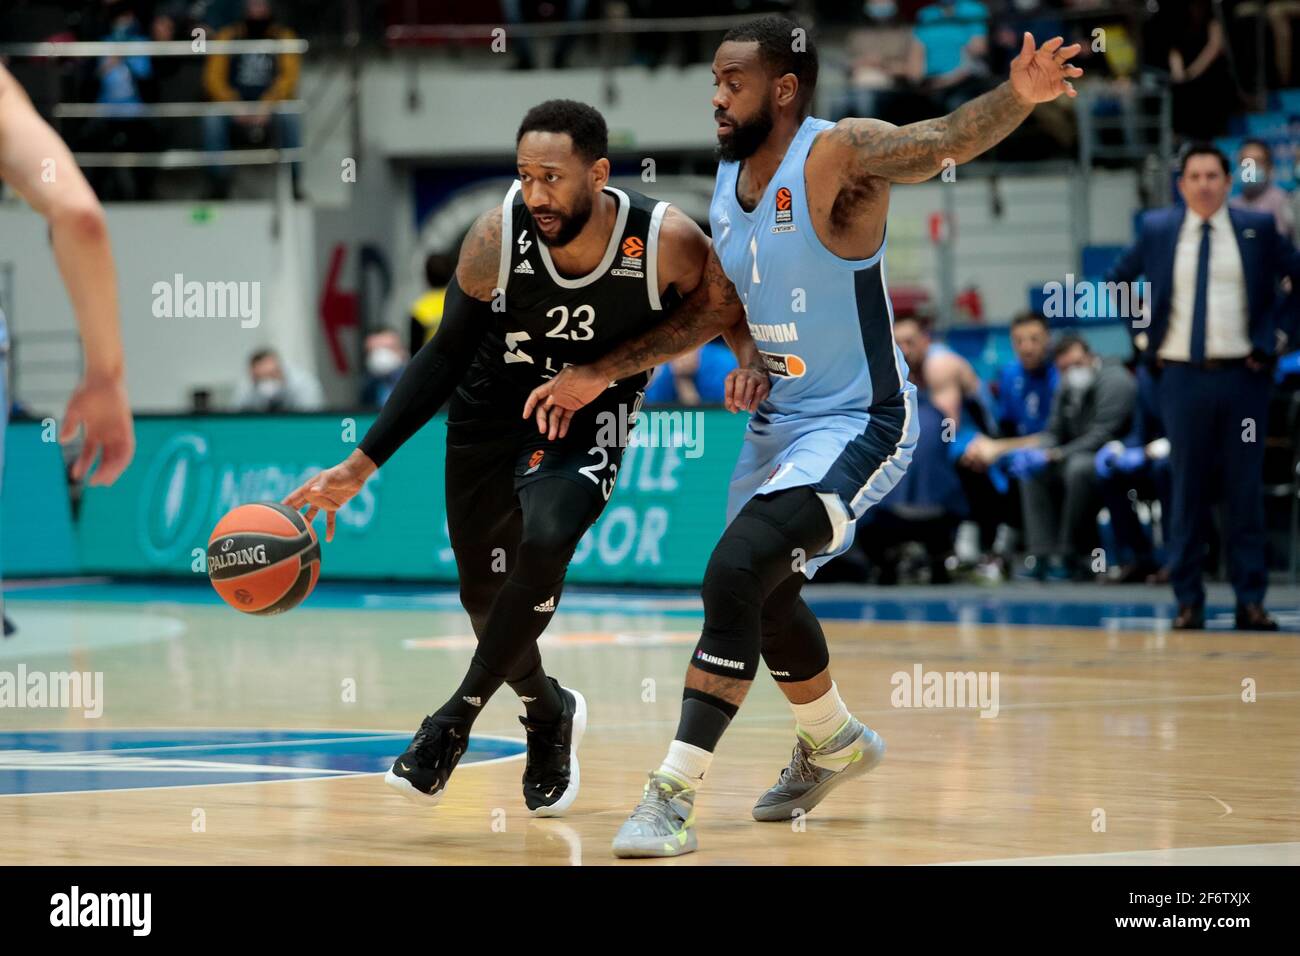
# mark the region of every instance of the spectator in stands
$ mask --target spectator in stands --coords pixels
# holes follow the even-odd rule
[[[319,382],[314,377],[282,362],[273,349],[260,349],[250,356],[248,374],[239,384],[236,390],[234,405],[237,410],[247,412],[317,411],[323,407],[323,393]]]
[[[987,62],[989,14],[985,4],[976,0],[939,0],[920,9],[917,14],[915,34],[925,53],[924,70],[925,85],[940,112],[950,112],[958,106],[984,91],[989,73]]]
[[[425,260],[425,277],[428,288],[411,306],[408,329],[408,352],[413,356],[436,332],[442,318],[446,289],[455,270],[457,261],[455,253],[430,253]]]
[[[685,405],[720,404],[725,400],[725,378],[737,364],[733,354],[720,340],[715,340],[694,351],[687,353],[656,369],[645,395],[645,402],[655,404],[681,404]]]
[[[1095,467],[1095,454],[1105,443],[1122,437],[1130,428],[1137,387],[1131,374],[1120,364],[1100,361],[1082,337],[1068,334],[1057,343],[1054,360],[1061,382],[1054,395],[1046,429],[1037,435],[991,441],[984,450],[990,465],[1006,454],[1008,471],[1019,480],[1028,549],[1026,568],[1029,576],[1056,580],[1088,577],[1090,564],[1083,560],[1090,551],[1096,536],[1095,520],[1098,510],[1098,480]]]
[[[369,334],[365,341],[365,366],[366,374],[361,394],[362,407],[377,409],[384,405],[409,361],[409,356],[398,333],[387,329]]]
[[[1238,151],[1237,165],[1242,185],[1241,195],[1232,198],[1228,204],[1232,207],[1264,212],[1273,216],[1278,233],[1289,240],[1293,240],[1294,218],[1290,195],[1273,182],[1273,165],[1271,149],[1262,139],[1246,139]]]
[[[513,25],[536,23],[550,18],[572,22],[586,20],[588,13],[588,0],[551,0],[547,3],[540,4],[526,0],[501,0],[501,8],[507,23]],[[515,32],[508,40],[516,54],[516,68],[529,70],[535,67],[532,40]],[[564,69],[568,64],[568,58],[577,40],[577,34],[567,34],[556,39],[554,43],[552,64],[554,69]],[[555,16],[544,16],[541,7]]]
[[[848,36],[848,87],[833,110],[837,116],[873,117],[900,125],[928,117],[925,98],[916,89],[924,75],[925,52],[910,26],[900,19],[894,0],[869,0],[865,8],[872,25],[869,29],[854,29]]]
[[[895,320],[895,337],[909,368],[909,380],[918,388],[918,416],[922,435],[913,454],[913,464],[897,486],[859,523],[861,544],[874,564],[880,568],[882,584],[897,580],[898,547],[911,540],[923,543],[929,558],[931,583],[943,583],[949,579],[948,563],[959,523],[973,513],[971,495],[980,496],[981,489],[972,488],[972,477],[987,482],[987,477],[960,475],[957,462],[966,443],[991,424],[983,384],[967,360],[942,343],[934,343],[928,320],[910,315]]]
[[[1168,57],[1173,101],[1173,126],[1175,133],[1189,139],[1211,139],[1225,133],[1229,116],[1239,106],[1235,83],[1228,65],[1223,28],[1214,15],[1210,0],[1190,0],[1177,20],[1177,33],[1171,44]]]
[[[1295,291],[1284,299],[1279,288],[1283,276],[1300,282],[1300,252],[1278,233],[1270,214],[1227,207],[1231,178],[1228,157],[1210,143],[1194,143],[1182,153],[1178,188],[1185,205],[1150,211],[1142,217],[1137,241],[1123,253],[1107,275],[1107,282],[1131,282],[1144,275],[1151,285],[1149,324],[1133,338],[1143,359],[1159,368],[1159,406],[1171,445],[1172,505],[1169,569],[1179,607],[1174,629],[1204,628],[1203,556],[1209,531],[1211,505],[1220,494],[1225,500],[1225,544],[1231,581],[1237,600],[1236,627],[1245,630],[1277,630],[1277,624],[1263,607],[1268,578],[1262,490],[1264,443],[1274,361],[1296,335]]]
[[[996,414],[999,434],[1004,437],[1015,437],[1036,434],[1045,430],[1052,401],[1059,379],[1056,365],[1049,359],[1051,343],[1047,320],[1036,312],[1025,312],[1012,319],[1010,337],[1016,359],[1004,365],[998,373]]]
[[[157,131],[152,121],[144,114],[145,92],[151,82],[153,66],[150,57],[112,55],[94,59],[93,94],[95,103],[113,108],[110,115],[96,117],[87,123],[80,138],[82,149],[103,152],[154,152],[157,147]],[[152,168],[142,166],[129,169],[108,167],[89,170],[88,179],[101,199],[140,200],[152,198],[154,177]],[[147,42],[129,0],[107,0],[102,9],[108,24],[104,33],[96,38],[103,42]]]
[[[1171,480],[1169,458],[1170,445],[1159,414],[1156,381],[1149,365],[1139,363],[1136,370],[1137,393],[1132,429],[1124,439],[1109,442],[1097,452],[1095,463],[1102,499],[1108,511],[1118,553],[1119,573],[1114,580],[1118,583],[1157,582],[1168,581],[1168,572],[1159,565],[1151,534],[1142,526],[1133,506],[1136,501],[1158,502],[1160,506],[1162,539],[1168,545],[1170,529],[1170,500]]]
[[[301,57],[293,53],[246,53],[233,55],[214,53],[208,55],[203,85],[212,102],[250,102],[277,103],[295,98]],[[282,149],[296,149],[300,143],[298,116],[290,113],[262,113],[236,116],[210,115],[204,117],[204,146],[210,152],[230,149],[232,128],[238,126],[247,140],[259,144],[268,144],[268,131],[274,131],[277,146]],[[293,30],[274,22],[270,0],[246,0],[244,19],[220,30],[214,38],[219,41],[238,40],[290,40],[295,38]],[[208,170],[211,198],[227,198],[231,189],[231,167],[213,165]],[[300,198],[299,163],[291,166],[295,198]]]

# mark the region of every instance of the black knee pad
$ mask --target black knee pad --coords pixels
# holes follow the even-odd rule
[[[715,547],[706,570],[701,592],[705,613],[705,623],[693,657],[694,665],[709,673],[751,681],[756,674],[760,655],[760,617],[764,594],[763,582],[752,566],[753,553],[749,541],[732,527]]]
[[[810,680],[829,667],[829,652],[820,623],[805,602],[800,597],[792,606],[769,614],[765,605],[762,621],[762,659],[776,682],[796,682]]]

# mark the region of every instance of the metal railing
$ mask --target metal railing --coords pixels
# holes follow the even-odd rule
[[[19,43],[0,43],[0,56],[42,59],[121,57],[190,57],[217,54],[303,54],[309,49],[307,41],[300,39],[274,40],[211,40],[199,38],[187,41],[91,41]],[[90,168],[148,168],[171,169],[231,166],[282,166],[302,161],[304,149],[276,147],[214,150],[166,149],[155,151],[78,151],[73,154],[79,165]],[[55,119],[92,119],[123,120],[286,115],[299,116],[307,110],[302,100],[268,101],[145,103],[59,103],[51,110]]]

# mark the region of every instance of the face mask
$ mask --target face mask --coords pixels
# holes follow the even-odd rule
[[[259,396],[268,401],[273,401],[281,395],[283,391],[283,383],[277,379],[261,379],[255,383],[255,390]]]
[[[1092,385],[1096,377],[1096,370],[1091,366],[1074,366],[1068,369],[1064,374],[1063,380],[1066,387],[1072,390],[1085,391]]]
[[[403,359],[400,353],[390,348],[376,348],[369,352],[366,359],[367,371],[376,378],[384,378],[401,368],[403,364]]]

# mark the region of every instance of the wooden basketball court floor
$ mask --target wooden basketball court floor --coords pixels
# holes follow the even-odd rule
[[[691,595],[609,595],[570,588],[542,646],[549,671],[586,695],[591,716],[581,755],[581,796],[566,818],[540,821],[527,815],[520,794],[521,755],[460,764],[439,807],[413,806],[386,787],[378,773],[300,767],[303,778],[205,785],[183,758],[174,783],[140,789],[130,771],[166,769],[168,756],[196,756],[166,735],[213,728],[302,729],[301,738],[385,730],[388,759],[399,752],[421,719],[454,689],[470,654],[468,623],[448,591],[429,601],[365,593],[335,605],[316,600],[277,619],[249,618],[187,593],[108,584],[9,591],[8,611],[21,633],[0,645],[0,670],[102,672],[102,717],[87,717],[83,709],[0,707],[0,853],[0,864],[614,864],[609,844],[675,729],[684,668],[699,628],[698,599]],[[908,595],[889,594],[910,620],[881,620],[874,592],[838,589],[830,604],[812,587],[813,604],[849,619],[826,621],[836,679],[850,708],[885,737],[889,753],[876,772],[843,787],[799,825],[754,823],[749,807],[786,762],[793,741],[792,722],[780,693],[764,672],[727,735],[697,805],[701,851],[674,861],[636,861],[622,865],[792,864],[927,864],[972,862],[1189,863],[1300,863],[1300,634],[1245,635],[1223,630],[1178,635],[1142,614],[1167,596],[1150,590],[1101,627],[1011,622],[1000,601],[1050,609],[1056,591],[910,592],[940,612],[911,615]],[[975,707],[894,707],[898,673],[912,675],[921,672],[980,672],[998,675],[998,713],[984,718]],[[25,732],[112,734],[130,728],[155,728],[153,751],[124,756],[81,743],[62,756],[24,750]],[[522,740],[518,704],[504,687],[476,724],[477,734]]]

